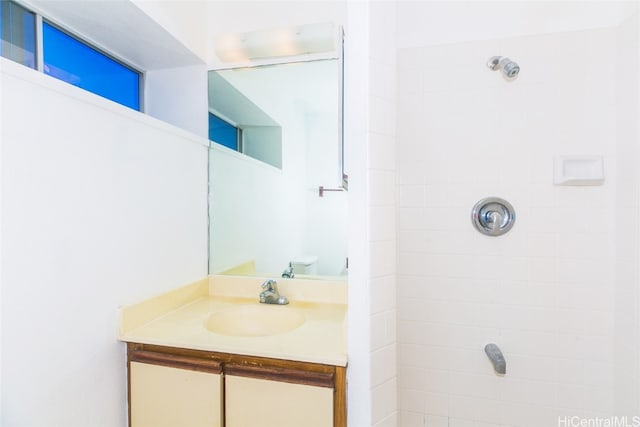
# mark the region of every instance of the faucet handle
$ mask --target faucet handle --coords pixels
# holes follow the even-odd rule
[[[277,293],[277,283],[276,281],[272,279],[269,279],[264,282],[263,282],[261,286],[263,290],[275,292]]]
[[[269,279],[261,284],[263,291],[259,294],[259,299],[260,303],[275,304],[281,305],[285,305],[289,303],[288,299],[285,297],[280,295],[277,287],[277,283],[274,279]]]

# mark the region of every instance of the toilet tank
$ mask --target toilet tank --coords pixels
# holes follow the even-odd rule
[[[317,266],[318,256],[312,255],[303,255],[295,257],[291,260],[291,265],[295,274],[308,275],[317,275]]]

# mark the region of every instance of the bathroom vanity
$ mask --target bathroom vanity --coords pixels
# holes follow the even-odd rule
[[[212,276],[203,280],[141,303],[123,308],[121,314],[120,340],[127,342],[129,401],[129,418],[131,427],[180,425],[197,426],[346,426],[346,355],[345,348],[346,283],[296,280],[278,280],[280,292],[292,301],[284,307],[258,303],[261,279],[244,277]]]

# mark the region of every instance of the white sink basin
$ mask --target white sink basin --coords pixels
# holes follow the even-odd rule
[[[228,308],[211,314],[205,322],[205,327],[210,331],[222,335],[233,336],[254,337],[276,335],[291,331],[301,326],[305,321],[304,316],[297,309],[286,306],[263,304],[257,304],[255,305],[244,305]]]

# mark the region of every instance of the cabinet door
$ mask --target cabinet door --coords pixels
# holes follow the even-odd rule
[[[221,427],[221,385],[220,374],[210,373],[138,362],[130,362],[130,395],[131,427]]]
[[[333,426],[333,388],[331,388],[288,383],[228,375],[225,378],[225,415],[226,427],[328,427]]]

